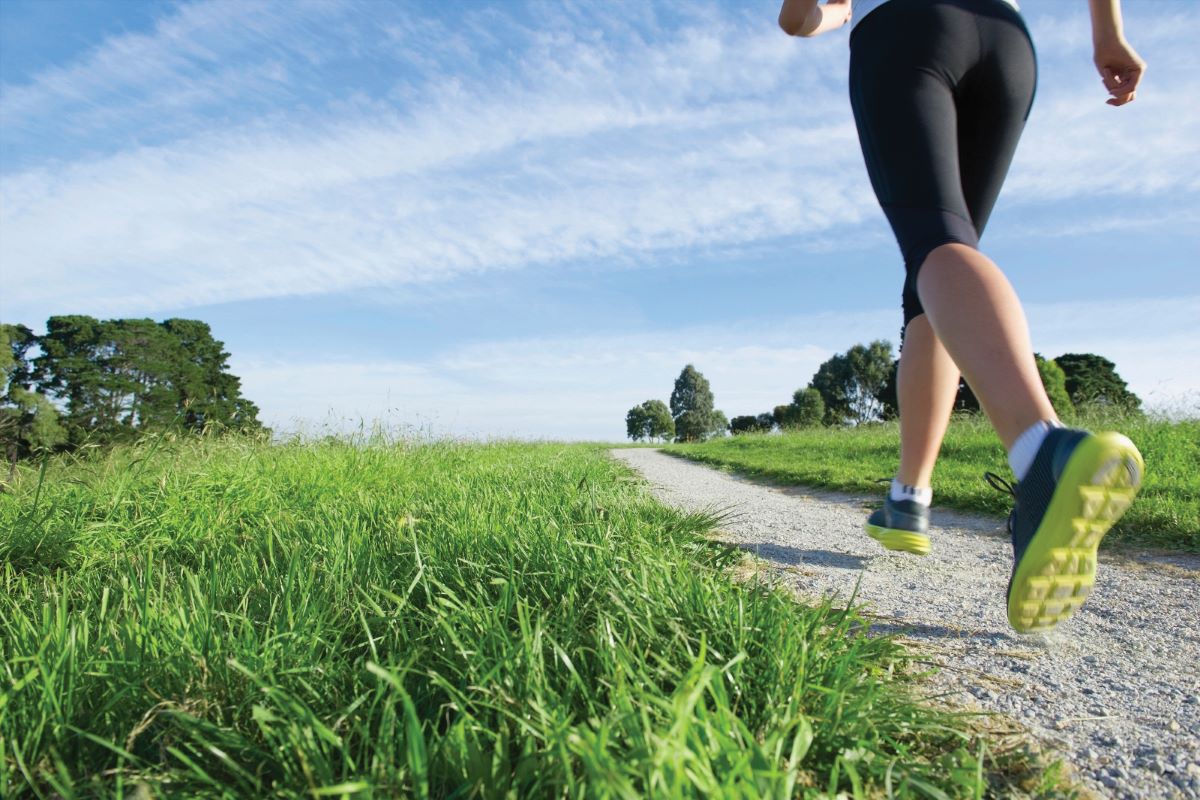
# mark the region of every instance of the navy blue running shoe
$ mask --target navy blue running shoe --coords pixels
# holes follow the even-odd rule
[[[1144,479],[1144,462],[1138,450],[1126,436],[1111,432],[1095,434],[1080,430],[1057,428],[1048,433],[1024,479],[1014,487],[991,473],[985,476],[992,485],[1012,492],[1016,502],[1008,523],[1014,549],[1014,564],[1008,590],[1008,620],[1015,630],[1023,633],[1049,630],[1072,615],[1086,600],[1094,586],[1097,548],[1103,536],[1130,506]]]
[[[886,549],[907,552],[919,555],[927,555],[931,550],[931,542],[927,534],[929,517],[929,508],[912,500],[893,501],[889,495],[885,500],[883,506],[872,513],[865,524],[865,529],[869,536],[880,542]]]

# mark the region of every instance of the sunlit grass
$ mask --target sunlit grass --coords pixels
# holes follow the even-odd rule
[[[666,510],[597,446],[450,443],[271,446],[251,441],[157,441],[49,466],[42,485],[36,469],[25,468],[13,493],[0,498],[0,797],[164,796],[185,797],[347,796],[376,797],[787,797],[831,792],[976,797],[988,781],[1008,781],[1019,758],[996,756],[969,732],[970,720],[915,704],[902,650],[891,639],[869,637],[855,611],[802,607],[778,590],[732,582],[725,567],[741,556],[704,540],[714,521]]]

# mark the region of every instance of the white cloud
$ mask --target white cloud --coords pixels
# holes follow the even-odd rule
[[[1195,29],[1200,20],[1194,3],[1156,3],[1126,4],[1126,33],[1149,67],[1134,103],[1116,109],[1104,103],[1108,99],[1092,61],[1092,46],[1086,9],[1074,8],[1065,16],[1060,9],[1038,9],[1031,26],[1040,61],[1038,94],[1004,196],[1025,201],[1051,201],[1094,196],[1122,197],[1179,195],[1200,191],[1200,79],[1200,56],[1185,31]],[[1195,210],[1197,198],[1190,196],[1187,203]]]
[[[555,339],[504,340],[459,347],[423,362],[332,362],[294,365],[244,358],[234,359],[233,370],[243,377],[245,394],[261,405],[268,425],[291,430],[299,420],[323,422],[345,429],[379,420],[397,427],[414,426],[441,435],[617,440],[624,437],[623,418],[627,409],[651,397],[667,401],[675,378],[684,365],[691,362],[711,381],[717,406],[730,416],[768,411],[808,382],[823,360],[857,342],[893,337],[898,321],[895,310],[851,314],[831,313],[740,324],[686,327],[660,332]],[[1195,415],[1200,394],[1200,296],[1179,299],[1141,300],[1119,306],[1108,303],[1034,305],[1028,308],[1036,349],[1051,357],[1067,352],[1095,352],[1114,361],[1119,372],[1151,408],[1189,408]]]
[[[844,96],[845,39],[793,42],[777,32],[769,14],[760,19],[711,8],[676,30],[643,8],[630,23],[568,6],[546,10],[535,29],[489,11],[460,23],[485,45],[507,35],[523,49],[501,65],[467,62],[478,73],[448,71],[462,53],[463,34],[428,19],[382,24],[389,52],[371,52],[371,58],[401,57],[419,70],[395,81],[394,91],[263,116],[252,124],[221,128],[218,114],[197,134],[150,147],[129,146],[113,155],[23,169],[0,180],[0,247],[8,307],[27,320],[69,307],[99,314],[147,313],[205,303],[424,283],[477,272],[601,259],[620,263],[697,247],[739,247],[793,235],[815,250],[828,246],[830,232],[879,223]],[[285,80],[288,69],[312,69],[333,41],[349,50],[380,46],[359,30],[373,6],[211,2],[186,6],[147,35],[117,37],[77,64],[49,71],[27,87],[6,90],[2,107],[26,126],[49,126],[58,111],[99,95],[116,97],[115,111],[170,113],[162,104],[171,92],[183,92],[180,103],[206,107],[214,96],[260,101],[263,85],[226,80],[213,54],[266,48],[273,57],[254,61],[266,80]],[[1194,163],[1200,134],[1200,91],[1186,74],[1169,78],[1130,109],[1114,110],[1066,85],[1047,89],[1011,180],[1014,197],[1040,202],[1174,192],[1193,205],[1200,178],[1179,163]],[[1172,53],[1192,46],[1178,30],[1155,34]],[[414,45],[446,33],[444,44],[414,49]]]
[[[1200,191],[1200,119],[1200,82],[1190,80],[1139,92],[1138,100],[1127,106],[1113,109],[1102,101],[1108,96],[1090,86],[1088,92],[1055,90],[1037,102],[1032,121],[1018,151],[1006,194],[1019,201],[1056,201],[1079,197],[1159,197],[1172,194],[1177,196]],[[1188,205],[1197,207],[1194,195]]]
[[[84,138],[112,126],[123,126],[133,116],[143,123],[154,124],[156,116],[179,115],[223,101],[234,102],[258,91],[269,90],[286,77],[281,65],[285,59],[313,55],[305,29],[313,20],[328,19],[340,5],[326,0],[290,0],[285,4],[263,0],[205,0],[179,4],[172,13],[161,18],[149,33],[123,33],[110,37],[72,62],[47,69],[25,84],[5,84],[0,91],[0,108],[10,135],[17,132],[58,133],[47,126],[49,120]]]

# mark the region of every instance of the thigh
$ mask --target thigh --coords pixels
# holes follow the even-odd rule
[[[860,141],[874,191],[894,230],[910,270],[916,267],[932,247],[947,241],[963,241],[973,245],[976,237],[960,171],[958,112],[955,86],[977,58],[977,37],[971,15],[956,7],[934,3],[892,2],[876,10],[856,29],[852,43],[850,94]]]
[[[1036,60],[1032,44],[1019,18],[1014,11],[1010,17],[984,17],[979,22],[984,51],[981,61],[964,79],[958,88],[958,151],[963,194],[972,220],[979,235],[983,233],[1007,174],[1031,107],[1036,85]]]

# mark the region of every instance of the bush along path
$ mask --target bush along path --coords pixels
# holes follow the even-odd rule
[[[795,487],[778,487],[729,474],[649,449],[620,449],[611,453],[644,475],[658,499],[681,510],[721,514],[720,538],[757,554],[785,582],[801,594],[863,603],[876,631],[898,633],[939,667],[931,678],[931,695],[947,695],[950,701],[1011,717],[1074,765],[1081,781],[1108,797],[1200,797],[1200,598],[1197,591],[1200,557],[1191,554],[1101,553],[1095,591],[1086,605],[1069,620],[1047,635],[1018,635],[1007,626],[1004,597],[1011,567],[1011,548],[1002,520],[939,511],[935,505],[932,521],[933,553],[924,557],[885,551],[862,531],[863,520],[877,498],[841,495]]]

